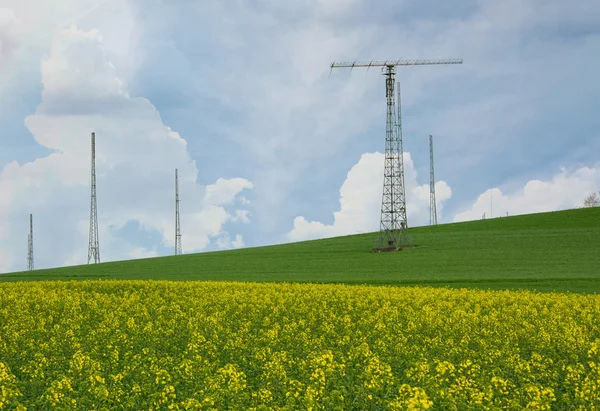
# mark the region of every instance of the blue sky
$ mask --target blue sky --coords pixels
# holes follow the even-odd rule
[[[385,123],[385,93],[380,70],[328,70],[332,61],[463,57],[463,65],[399,68],[397,77],[402,85],[403,121],[410,226],[427,224],[429,161],[427,135],[434,134],[440,223],[478,218],[489,209],[489,190],[493,189],[494,214],[513,214],[577,207],[590,192],[600,190],[600,118],[597,114],[600,101],[600,5],[594,1],[463,1],[449,6],[431,1],[310,0],[298,2],[264,1],[242,2],[226,1],[4,0],[0,12],[0,273],[26,268],[27,214],[34,213],[36,264],[37,268],[86,263],[89,210],[89,132],[98,133],[98,185],[101,251],[104,261],[173,253],[173,168],[180,168],[184,253],[265,244],[378,230]]]

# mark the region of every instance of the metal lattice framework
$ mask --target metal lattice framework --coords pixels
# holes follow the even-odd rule
[[[27,266],[27,270],[32,271],[30,270],[34,270],[34,264],[33,243],[33,229],[32,218],[32,214],[30,214],[30,228],[28,236],[28,249]]]
[[[91,195],[90,218],[89,243],[88,252],[88,265],[93,258],[93,263],[100,263],[99,239],[98,228],[97,202],[96,193],[96,184],[95,161],[95,134],[93,131],[91,134]]]
[[[380,221],[380,234],[374,251],[396,251],[399,247],[408,245],[407,228],[406,202],[404,184],[403,150],[402,141],[401,112],[400,87],[398,82],[398,100],[397,113],[394,98],[394,77],[395,71],[393,66],[388,66],[385,71],[386,81],[387,114],[386,123],[386,140],[384,166],[384,177]]]
[[[404,178],[400,95],[398,86],[398,111],[395,115],[394,86],[395,66],[439,65],[462,64],[462,59],[438,59],[436,60],[395,60],[360,62],[333,62],[330,67],[332,71],[335,68],[359,68],[382,67],[383,74],[386,78],[386,94],[387,106],[386,129],[386,142],[383,191],[380,224],[380,232],[377,244],[372,250],[376,252],[387,251],[394,251],[409,245],[408,227],[406,215],[406,202]]]
[[[435,187],[434,166],[433,143],[433,139],[432,135],[429,135],[430,155],[430,225],[437,225],[437,213],[436,206]]]
[[[175,255],[179,255],[182,254],[181,236],[180,223],[180,210],[179,205],[180,201],[179,197],[178,180],[178,171],[179,170],[175,169],[175,226]]]

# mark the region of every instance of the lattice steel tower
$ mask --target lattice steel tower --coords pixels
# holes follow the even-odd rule
[[[88,265],[93,258],[94,263],[100,263],[100,253],[99,248],[98,227],[97,205],[96,192],[96,184],[95,161],[95,134],[93,131],[91,134],[91,195],[90,218],[89,243],[88,254]]]
[[[179,202],[180,204],[178,185],[178,171],[179,170],[175,169],[175,255],[182,254],[181,235],[180,226],[180,213]]]
[[[28,249],[27,266],[27,270],[32,271],[30,270],[34,270],[34,264],[33,243],[33,231],[32,218],[32,214],[30,214],[30,228],[28,238]]]
[[[380,220],[380,235],[374,251],[390,251],[395,250],[399,247],[408,245],[407,230],[406,202],[404,184],[404,176],[401,119],[401,112],[400,91],[398,82],[398,102],[397,113],[394,98],[394,78],[395,70],[394,66],[387,66],[384,73],[386,80],[387,113],[386,126],[386,140],[384,166],[384,178]]]
[[[433,144],[433,140],[432,135],[429,135],[430,155],[430,225],[437,225],[437,212],[436,207],[435,188],[434,165]]]
[[[386,122],[386,145],[384,171],[384,178],[380,225],[380,234],[376,245],[372,250],[376,252],[387,251],[395,251],[404,246],[410,245],[407,232],[408,228],[406,213],[406,199],[405,195],[401,122],[401,106],[399,98],[398,105],[398,114],[395,113],[394,88],[395,66],[462,64],[462,59],[450,59],[448,60],[406,60],[339,63],[332,63],[330,68],[382,67],[383,74],[386,78],[387,117]]]

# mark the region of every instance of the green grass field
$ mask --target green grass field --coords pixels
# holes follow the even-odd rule
[[[411,229],[415,248],[394,253],[374,254],[370,252],[376,234],[365,234],[273,246],[108,263],[0,275],[2,281],[116,279],[219,280],[231,281],[304,282],[362,284],[416,285],[512,289],[520,288],[547,291],[600,292],[600,207],[492,219]]]

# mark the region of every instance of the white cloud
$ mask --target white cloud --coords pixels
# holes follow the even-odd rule
[[[82,31],[73,26],[62,31],[60,35],[55,37],[52,46],[52,58],[45,60],[42,64],[42,82],[44,86],[43,94],[46,105],[44,109],[56,109],[52,105],[55,101],[48,102],[48,98],[60,101],[66,97],[77,98],[85,100],[107,98],[120,96],[128,97],[121,80],[117,75],[116,68],[107,58],[103,47],[90,47],[90,44],[102,43],[102,37],[97,30]]]
[[[250,205],[252,204],[251,200],[250,200],[243,196],[239,196],[239,200],[242,205]]]
[[[486,217],[497,216],[536,213],[581,207],[585,198],[591,193],[600,190],[600,164],[593,167],[583,167],[573,170],[562,169],[548,181],[532,180],[527,182],[522,189],[506,195],[498,188],[490,189],[480,195],[470,209],[456,214],[454,218],[455,222],[479,219],[486,213]]]
[[[481,163],[503,157],[506,167],[521,161],[499,154],[518,141],[519,152],[531,152],[527,162],[556,161],[564,139],[558,127],[546,134],[537,127],[555,114],[573,110],[562,120],[597,130],[596,123],[591,121],[599,83],[591,80],[598,67],[597,0],[582,0],[572,4],[555,0],[511,1],[506,2],[476,1],[450,7],[436,5],[436,13],[428,13],[432,2],[385,2],[384,7],[375,8],[366,0],[312,0],[308,2],[280,2],[242,3],[233,8],[216,1],[178,3],[105,0],[63,0],[55,3],[36,0],[4,0],[22,26],[16,37],[11,27],[12,56],[36,42],[35,66],[57,28],[73,24],[102,33],[109,59],[84,46],[76,52],[105,66],[110,59],[118,70],[105,67],[88,84],[98,94],[92,103],[75,92],[54,91],[43,98],[45,107],[30,124],[38,142],[57,150],[56,157],[65,160],[65,146],[80,153],[71,158],[88,159],[89,129],[78,123],[75,135],[50,118],[68,113],[70,125],[95,116],[99,144],[104,144],[99,155],[99,201],[106,200],[107,188],[119,182],[110,176],[125,172],[144,182],[168,187],[168,167],[155,172],[162,183],[138,172],[151,173],[145,153],[137,158],[140,134],[154,140],[149,121],[162,130],[166,127],[142,102],[127,95],[129,81],[139,86],[150,76],[153,84],[144,89],[166,98],[190,98],[176,111],[183,112],[177,130],[196,128],[203,147],[222,149],[219,140],[234,140],[242,155],[230,157],[250,164],[233,164],[245,169],[254,186],[252,218],[261,222],[256,235],[269,242],[280,233],[282,224],[298,214],[299,198],[310,188],[318,194],[333,181],[341,180],[338,156],[378,150],[383,144],[384,111],[383,80],[378,70],[335,71],[328,77],[331,60],[464,57],[465,65],[449,67],[399,68],[398,80],[402,81],[407,137],[415,130],[445,136],[445,154],[436,161],[447,181],[461,181],[461,194],[473,195],[467,175]],[[54,187],[81,188],[80,192],[59,194],[83,199],[76,205],[65,201],[63,207],[86,208],[87,162],[48,160],[57,171],[55,179],[40,172],[41,158],[28,173],[32,185],[41,185],[26,197],[41,203]],[[210,233],[218,232],[208,214],[222,221],[241,221],[213,210],[199,215],[192,205],[225,201],[229,194],[207,194],[194,189],[195,173],[177,163],[188,186],[182,186],[182,207],[188,207],[181,221],[185,245],[206,246],[209,237],[188,238],[188,224],[206,224]],[[170,207],[167,187],[149,203],[135,204],[136,211],[149,210],[140,223],[148,230],[157,228],[172,243],[172,214],[156,217],[163,207]],[[21,83],[7,82],[17,91],[40,81],[24,63],[11,71],[22,73]],[[124,150],[111,150],[103,141],[111,134],[135,138]],[[579,142],[569,143],[569,150],[592,152],[589,134],[582,129]],[[526,148],[542,137],[551,152],[543,156]],[[115,128],[105,122],[106,130],[97,129],[105,116],[124,118]],[[105,81],[120,80],[107,85],[114,93],[104,97],[94,81]],[[69,79],[47,77],[48,87],[58,88]],[[22,96],[4,93],[5,106],[12,105]],[[239,194],[237,200],[216,204],[227,207],[245,203]],[[113,228],[123,226],[119,213],[112,213]],[[561,98],[556,98],[556,83],[571,85],[561,89]],[[426,185],[414,197],[428,197]],[[173,139],[185,147],[185,141],[170,131]],[[100,211],[108,219],[109,208],[101,204]],[[147,65],[138,73],[134,72],[145,59]],[[160,131],[156,138],[169,144]],[[73,84],[79,76],[73,71]],[[129,189],[122,196],[130,199]],[[4,199],[0,197],[0,216]],[[219,163],[228,162],[219,155]]]
[[[104,43],[108,43],[113,59],[117,59],[121,69],[129,71],[134,62],[136,54],[131,52],[135,47],[138,37],[132,12],[133,3],[114,0],[70,0],[52,1],[30,0],[3,0],[0,9],[0,69],[0,86],[12,87],[13,82],[31,81],[33,79],[21,77],[21,73],[32,74],[32,65],[38,65],[39,60],[47,51],[57,32],[74,24],[86,28],[97,28],[107,33]],[[36,76],[34,83],[39,82]],[[17,94],[15,98],[22,97]]]
[[[223,205],[231,203],[236,197],[238,193],[244,189],[251,189],[253,186],[251,182],[245,179],[240,178],[228,179],[219,178],[215,184],[209,185],[206,188],[205,202],[208,204]]]
[[[147,250],[146,248],[142,247],[137,247],[135,248],[129,252],[129,257],[133,259],[139,259],[157,257],[157,252],[153,250]]]
[[[237,209],[239,210],[235,210],[235,215],[232,219],[231,221],[237,222],[238,221],[243,222],[241,223],[248,224],[250,221],[250,214],[249,210],[245,210]]]
[[[559,1],[506,2],[476,1],[450,7],[436,5],[436,13],[430,13],[432,2],[387,2],[381,7],[371,7],[371,1],[330,1],[245,3],[234,9],[213,2],[161,3],[158,19],[179,22],[178,33],[187,37],[179,48],[184,55],[190,49],[188,63],[203,74],[185,82],[236,115],[236,121],[213,125],[214,118],[202,118],[198,123],[209,124],[218,134],[235,140],[249,157],[255,159],[252,179],[256,186],[255,213],[263,230],[275,232],[299,202],[293,198],[293,188],[309,186],[311,168],[333,165],[325,180],[336,177],[336,155],[356,141],[357,136],[384,136],[373,125],[385,126],[384,84],[378,70],[338,70],[328,77],[331,60],[464,57],[466,63],[460,66],[398,68],[398,78],[403,84],[403,102],[410,113],[405,124],[407,130],[446,136],[447,155],[439,158],[440,169],[448,169],[458,181],[457,169],[466,173],[476,165],[495,157],[514,142],[532,141],[523,137],[554,110],[555,92],[556,78],[571,85],[564,93],[571,93],[579,101],[597,95],[597,82],[592,81],[591,67],[597,67],[598,36],[572,42],[591,29],[600,9],[592,0],[584,0],[568,7]],[[363,140],[358,151],[374,151],[383,145],[382,137],[367,145]],[[194,58],[197,49],[208,50],[212,64]],[[586,89],[582,93],[572,82],[575,73]],[[162,25],[157,21],[151,26],[158,34]],[[192,20],[196,24],[193,30],[184,29]],[[204,35],[218,31],[218,37]],[[570,57],[555,61],[557,55]]]
[[[81,248],[67,257],[62,264],[64,266],[72,266],[85,264],[87,261],[88,254],[86,249]],[[103,261],[102,258],[102,253],[101,256],[101,261]],[[39,266],[35,268],[40,268]],[[35,251],[34,254],[35,257]],[[34,247],[35,249],[35,244]]]
[[[284,236],[287,241],[296,241],[351,234],[377,231],[379,227],[381,205],[383,186],[383,176],[384,156],[380,153],[365,153],[349,172],[340,190],[340,210],[333,213],[334,223],[329,225],[316,221],[307,221],[303,216],[295,217],[293,229]],[[429,216],[429,184],[419,185],[417,181],[417,174],[410,153],[404,153],[405,181],[406,188],[407,216],[409,227],[427,224]],[[450,187],[443,181],[437,181],[436,186],[436,202],[439,220],[443,207],[443,203],[451,197],[452,193]]]
[[[137,245],[123,242],[118,233],[128,222],[137,221],[142,229],[160,233],[165,246],[174,246],[174,169],[179,168],[180,183],[182,232],[186,252],[202,250],[215,238],[225,235],[222,224],[241,217],[231,209],[239,193],[254,186],[244,178],[220,179],[205,187],[197,184],[197,169],[187,150],[185,140],[163,123],[156,108],[146,99],[130,96],[116,69],[104,52],[99,31],[83,31],[72,27],[58,33],[49,56],[42,64],[43,99],[35,114],[26,118],[25,123],[39,144],[55,152],[24,165],[13,162],[5,166],[0,175],[0,252],[14,256],[23,255],[25,246],[14,240],[24,235],[22,218],[31,212],[35,215],[36,241],[36,255],[43,262],[36,267],[61,265],[65,261],[76,264],[76,259],[87,255],[87,232],[89,213],[90,132],[96,132],[97,185],[101,256],[103,261],[150,255]],[[10,263],[3,257],[2,269],[21,267],[13,258]]]
[[[0,8],[0,71],[5,70],[9,58],[17,46],[17,41],[16,26],[20,23],[11,9]]]
[[[244,241],[241,235],[239,234],[237,234],[235,239],[236,240],[232,241],[232,247],[235,248],[240,248],[244,247]]]
[[[241,248],[245,246],[244,241],[242,235],[238,234],[237,234],[234,240],[231,240],[228,235],[225,235],[217,240],[217,246],[221,249],[232,249]]]

